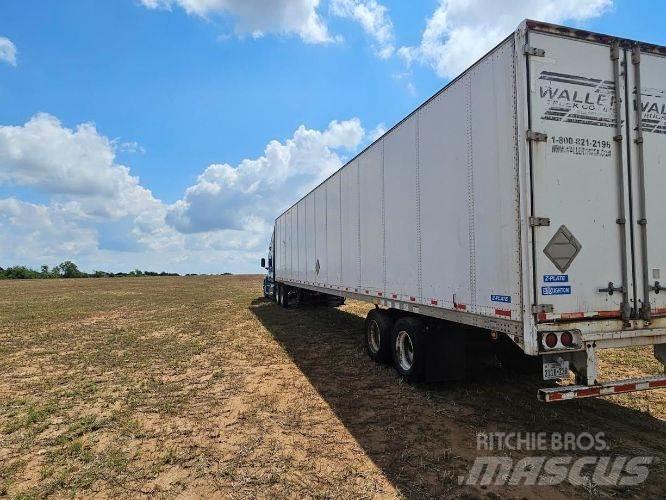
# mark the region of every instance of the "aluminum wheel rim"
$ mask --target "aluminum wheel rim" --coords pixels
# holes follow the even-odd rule
[[[405,371],[409,371],[413,365],[414,355],[414,347],[410,335],[405,331],[399,331],[396,341],[396,351],[399,367]]]
[[[376,321],[372,320],[369,324],[368,333],[367,331],[368,340],[368,344],[373,354],[376,354],[380,349],[380,331],[379,326]]]

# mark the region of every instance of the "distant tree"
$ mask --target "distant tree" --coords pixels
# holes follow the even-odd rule
[[[63,278],[78,278],[85,277],[85,274],[81,272],[78,268],[76,264],[70,261],[66,261],[58,265],[61,272]]]
[[[33,279],[39,277],[39,273],[32,269],[30,269],[25,266],[13,266],[4,270],[4,276],[8,279]]]
[[[68,260],[49,269],[49,265],[41,265],[39,271],[23,266],[14,266],[7,268],[0,267],[0,279],[39,279],[59,278],[120,277],[134,276],[138,277],[149,276],[181,276],[177,273],[158,272],[136,269],[128,273],[123,272],[117,273],[108,272],[100,270],[95,270],[90,274],[80,271],[75,263]]]

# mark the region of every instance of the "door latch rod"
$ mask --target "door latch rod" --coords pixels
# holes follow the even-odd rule
[[[612,295],[616,292],[624,293],[625,288],[623,287],[625,286],[615,287],[613,282],[609,282],[607,287],[598,289],[598,292],[607,293],[610,295]]]

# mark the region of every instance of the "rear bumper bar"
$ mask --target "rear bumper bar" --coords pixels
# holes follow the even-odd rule
[[[538,390],[538,399],[545,402],[552,402],[601,396],[648,390],[666,388],[666,375],[657,375],[648,377],[620,380],[592,386],[579,385],[550,388],[543,388]]]

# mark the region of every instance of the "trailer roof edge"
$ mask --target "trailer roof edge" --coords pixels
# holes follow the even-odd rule
[[[510,39],[514,37],[519,30],[525,29],[600,43],[609,44],[617,40],[623,45],[628,46],[639,45],[642,51],[653,53],[666,56],[666,46],[648,43],[589,31],[530,19],[524,19],[517,28],[462,72],[443,86],[390,128],[383,134],[360,151],[338,169],[327,177],[274,218],[274,224],[281,217],[305,199],[308,195],[316,190],[346,167],[355,161],[363,154],[382,141],[385,137],[426,106],[459,80]]]
[[[531,30],[551,34],[600,43],[609,44],[613,42],[620,42],[621,45],[627,47],[638,45],[642,51],[656,54],[666,56],[666,46],[615,36],[595,32],[582,29],[574,28],[529,19],[525,19],[521,25]]]

